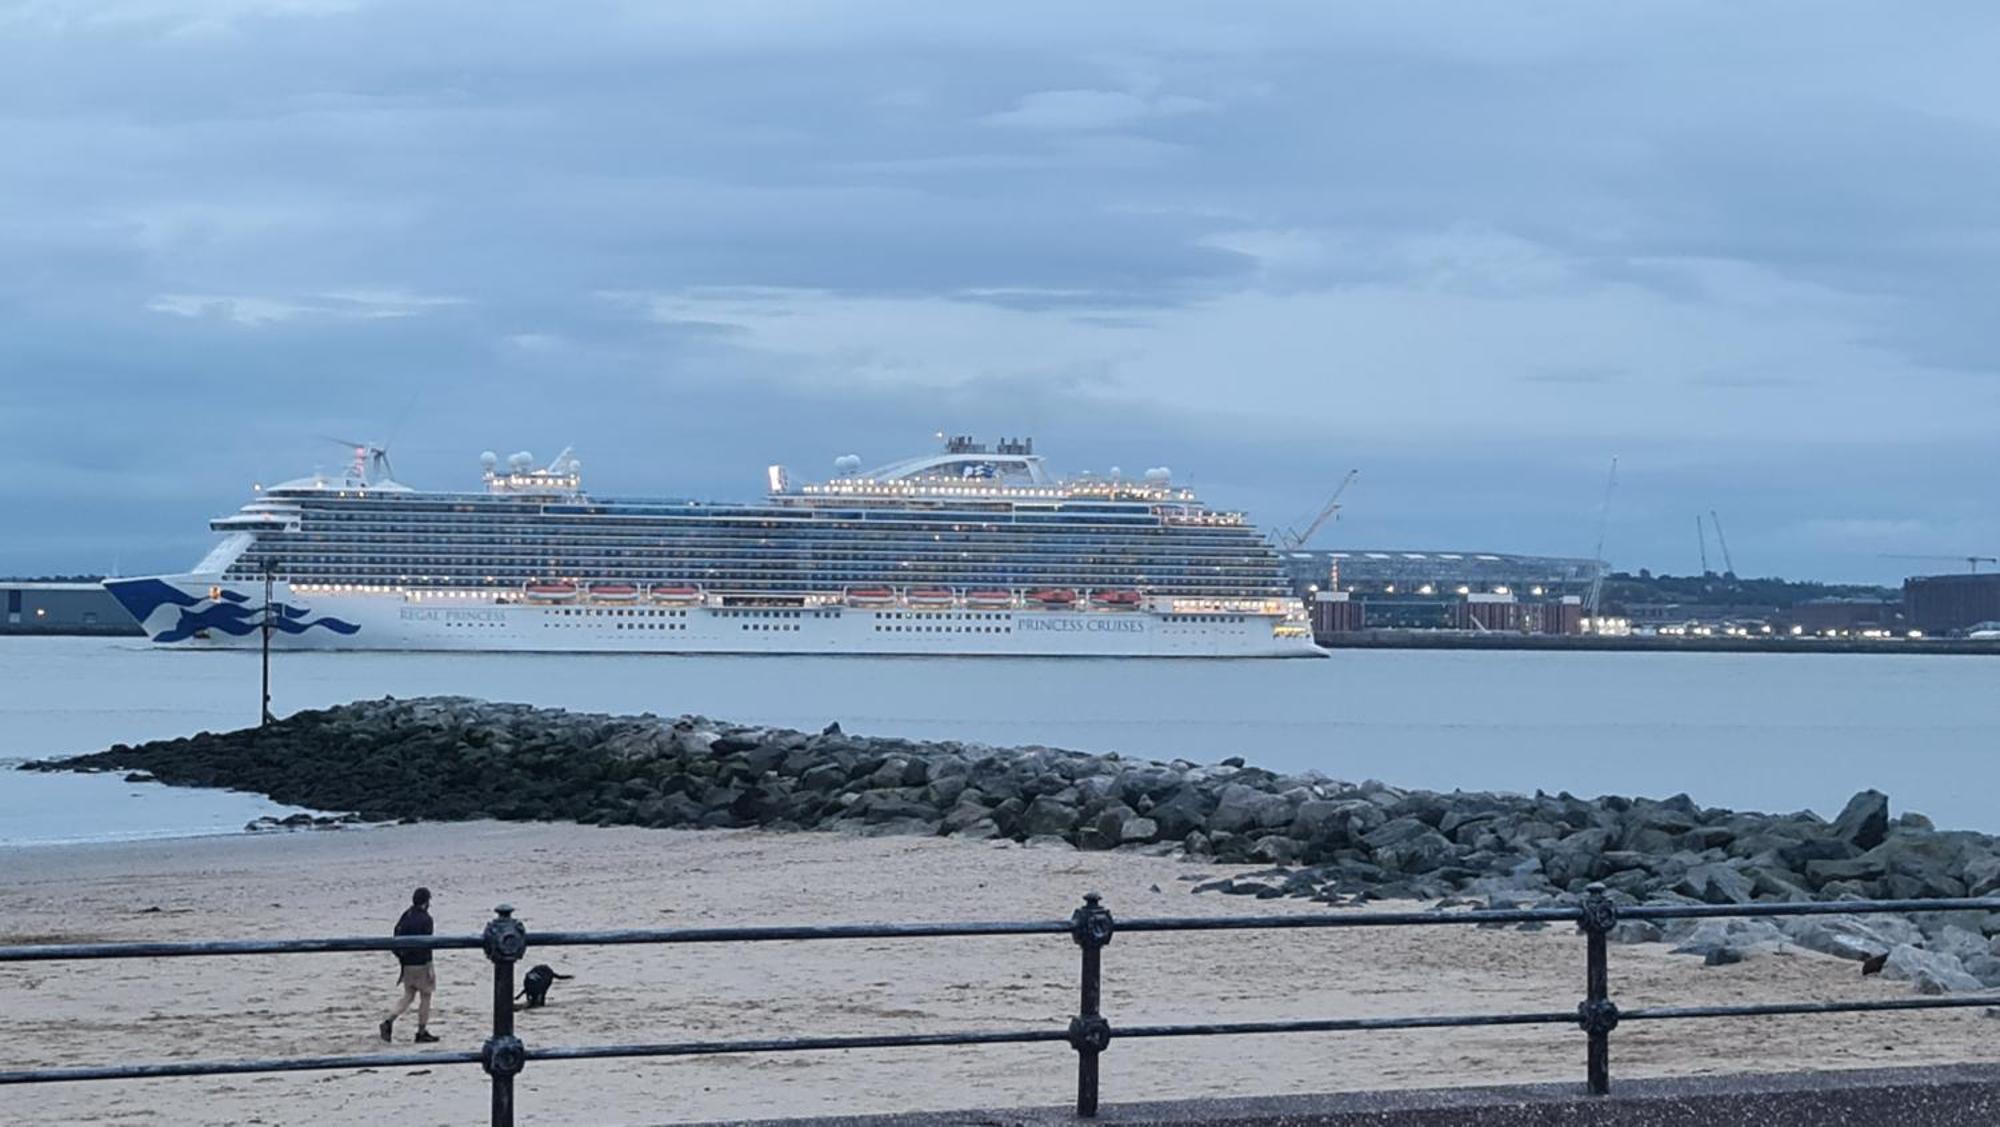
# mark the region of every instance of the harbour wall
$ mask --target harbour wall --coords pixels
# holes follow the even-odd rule
[[[1769,653],[1854,653],[1969,654],[2000,655],[2000,640],[1929,638],[1842,638],[1784,637],[1556,635],[1503,632],[1387,629],[1321,633],[1315,641],[1327,649],[1414,649]]]

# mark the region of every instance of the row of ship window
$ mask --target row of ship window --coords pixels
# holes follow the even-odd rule
[[[1241,567],[1148,567],[1141,569],[1084,568],[1001,571],[964,569],[871,567],[867,568],[801,567],[770,568],[687,566],[673,562],[605,563],[577,558],[505,563],[460,559],[454,560],[339,560],[310,557],[291,557],[278,560],[278,567],[295,574],[301,569],[432,575],[511,575],[533,578],[555,575],[586,576],[595,579],[619,577],[681,581],[735,577],[781,579],[814,584],[921,584],[926,582],[1007,585],[1022,583],[1055,584],[1087,583],[1095,585],[1143,584],[1185,577],[1205,578],[1220,574],[1279,582],[1276,569]],[[257,567],[236,569],[249,577]]]
[[[566,617],[647,617],[651,618],[666,617],[678,618],[686,616],[686,612],[678,610],[660,610],[625,608],[553,608],[552,613]]]
[[[337,532],[269,533],[258,543],[286,549],[308,544],[313,550],[451,556],[531,556],[555,553],[584,555],[738,559],[859,560],[925,558],[1007,561],[1027,557],[1146,559],[1165,557],[1256,558],[1276,561],[1278,556],[1260,541],[1244,538],[1223,542],[1042,541],[1023,543],[980,542],[954,538],[899,542],[805,542],[765,538],[699,544],[684,539],[636,538],[621,541],[586,537],[490,538],[431,536],[408,532],[392,535],[349,535]]]
[[[615,628],[622,630],[687,630],[687,624],[683,622],[651,621],[637,621],[614,623]],[[550,621],[544,620],[542,624],[545,628],[559,628],[582,627],[585,623],[570,621]]]
[[[937,625],[886,625],[877,623],[874,627],[875,632],[972,633],[1012,633],[1014,629],[1010,626],[969,625],[965,626]]]
[[[598,573],[624,572],[651,573],[749,571],[818,576],[848,576],[881,580],[887,576],[940,575],[1020,576],[1023,580],[1084,575],[1117,575],[1160,576],[1228,571],[1277,575],[1277,566],[1266,561],[1238,558],[1209,561],[1183,556],[1144,560],[1087,560],[1045,559],[1021,562],[999,571],[991,561],[893,562],[875,558],[858,565],[829,560],[753,561],[659,554],[616,556],[573,554],[503,557],[421,553],[392,556],[379,554],[335,553],[316,551],[275,553],[282,563],[429,570],[434,563],[437,570],[513,570],[541,574],[552,571]],[[256,571],[254,564],[246,564],[238,570]]]
[[[1083,569],[1020,571],[810,567],[774,568],[688,567],[673,563],[606,564],[576,559],[503,563],[468,560],[338,560],[315,557],[292,557],[278,561],[280,569],[295,577],[303,571],[338,573],[412,575],[510,575],[524,580],[559,575],[660,580],[770,579],[812,586],[868,584],[872,583],[1005,586],[1027,584],[1149,585],[1184,578],[1207,578],[1219,576],[1279,583],[1275,569],[1244,567],[1148,567],[1142,570]],[[236,569],[243,577],[256,577],[257,567]]]
[[[1039,544],[1067,536],[1089,536],[1098,540],[1236,540],[1259,533],[1251,524],[1101,524],[1097,522],[987,526],[930,522],[878,522],[853,528],[831,524],[792,522],[777,524],[651,524],[535,520],[467,522],[463,520],[361,520],[347,516],[304,515],[297,523],[308,532],[410,532],[427,536],[456,533],[465,536],[561,536],[567,538],[672,538],[676,540],[761,540],[888,540],[918,536],[950,536],[980,540],[999,538]]]
[[[990,621],[1012,621],[1012,613],[904,612],[877,612],[877,619],[929,621],[938,620]]]
[[[576,526],[605,523],[607,518],[624,523],[638,521],[665,524],[735,522],[753,522],[768,526],[812,524],[818,526],[850,525],[866,528],[898,524],[933,524],[949,521],[995,525],[1037,525],[1051,523],[1114,523],[1190,519],[1180,508],[1164,514],[1150,506],[1069,505],[1041,511],[1011,507],[976,509],[895,507],[869,511],[802,508],[782,510],[778,516],[765,509],[673,511],[647,510],[618,511],[514,506],[487,509],[471,506],[348,505],[300,505],[301,514],[307,518],[337,520],[378,520],[387,518],[431,522],[441,519],[465,521],[530,520]],[[1194,509],[1194,518],[1232,519],[1236,514],[1218,510]]]
[[[868,529],[866,534],[825,528],[645,529],[591,527],[574,529],[558,528],[542,523],[520,527],[370,523],[347,524],[309,519],[301,522],[298,531],[266,535],[337,535],[348,540],[372,537],[419,536],[452,540],[535,543],[547,540],[656,543],[664,540],[692,544],[725,544],[767,540],[788,543],[904,543],[916,541],[1018,545],[1058,543],[1128,543],[1133,544],[1239,542],[1259,537],[1254,526],[1138,526],[1121,528],[967,529],[934,526],[905,529]]]
[[[1248,616],[1223,615],[1169,615],[1163,616],[1162,622],[1171,623],[1191,623],[1212,624],[1222,622],[1243,622]]]

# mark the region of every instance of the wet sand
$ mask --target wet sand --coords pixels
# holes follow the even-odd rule
[[[1090,889],[1121,915],[1326,912],[1317,904],[1192,894],[1183,876],[1235,871],[1167,859],[926,839],[463,824],[0,851],[0,943],[386,934],[415,884],[431,886],[440,933],[476,933],[503,900],[533,929],[1066,917]],[[1064,1027],[1075,1006],[1077,952],[1065,936],[544,950],[528,957],[577,976],[554,987],[551,1007],[519,1015],[518,1032],[532,1046],[875,1032]],[[1573,1009],[1582,991],[1582,939],[1560,925],[1538,932],[1435,928],[1118,935],[1105,953],[1104,1012],[1117,1023]],[[393,956],[373,954],[26,964],[0,968],[0,1016],[8,1067],[379,1052],[374,1026],[395,998]],[[1073,1053],[1061,1044],[662,1060],[531,1063],[518,1082],[523,1123],[636,1124],[896,1110],[1062,1104],[1073,1095]],[[1570,1026],[1115,1042],[1102,1061],[1105,1101],[1581,1079],[1583,1036]],[[478,1065],[17,1087],[0,1100],[0,1122],[188,1125],[390,1121],[412,1124],[482,1122],[488,1096]],[[1993,1020],[1971,1011],[1628,1024],[1612,1035],[1614,1077],[2000,1060]],[[1859,978],[1855,964],[1788,948],[1719,968],[1647,945],[1612,949],[1613,995],[1623,1006],[1906,996],[1906,984]],[[481,953],[438,954],[437,1048],[475,1049],[488,1033],[490,976]],[[403,1021],[395,1049],[408,1052],[413,1022]]]

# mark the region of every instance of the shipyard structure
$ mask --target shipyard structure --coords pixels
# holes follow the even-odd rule
[[[1339,635],[1381,630],[1439,630],[1560,636],[1579,634],[1585,630],[1585,599],[1600,566],[1588,559],[1471,551],[1353,550],[1287,552],[1285,566],[1296,592],[1308,601],[1316,637],[1328,644],[1337,643]]]

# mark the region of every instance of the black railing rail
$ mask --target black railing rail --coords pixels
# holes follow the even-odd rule
[[[1574,1025],[1586,1035],[1586,1089],[1598,1096],[1609,1092],[1609,1035],[1621,1022],[1940,1009],[1993,1005],[1996,997],[1986,993],[1866,1000],[1620,1009],[1610,997],[1607,937],[1620,918],[1650,920],[1973,911],[2000,912],[2000,898],[1628,905],[1615,905],[1601,885],[1591,885],[1577,905],[1529,908],[1356,912],[1298,915],[1115,918],[1095,892],[1067,919],[972,922],[719,927],[530,933],[504,903],[480,936],[363,937],[0,946],[0,962],[236,956],[482,948],[493,967],[493,1033],[478,1050],[263,1059],[195,1061],[0,1071],[0,1085],[480,1063],[491,1078],[493,1127],[512,1127],[515,1121],[514,1079],[529,1062],[1000,1044],[1065,1043],[1077,1054],[1076,1114],[1087,1119],[1098,1113],[1100,1056],[1117,1040],[1310,1032],[1355,1032],[1526,1025]],[[1025,1029],[567,1046],[530,1048],[513,1031],[514,968],[531,947],[556,947],[810,941],[852,939],[935,939],[1066,934],[1080,950],[1079,1007],[1065,1028]],[[1521,924],[1572,921],[1585,936],[1584,997],[1575,1010],[1116,1026],[1102,1013],[1102,954],[1117,933]]]

